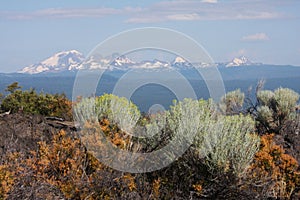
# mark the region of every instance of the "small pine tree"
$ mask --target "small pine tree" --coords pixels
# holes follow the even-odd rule
[[[8,87],[4,90],[11,93],[12,93],[16,91],[17,90],[22,88],[23,87],[19,86],[18,82],[15,82],[11,84],[7,86]]]
[[[6,91],[11,92],[1,100],[1,110],[6,111],[11,111],[11,113],[15,113],[20,111],[25,113],[36,114],[40,114],[46,116],[51,116],[62,117],[69,120],[72,119],[72,103],[67,98],[64,94],[59,94],[51,95],[53,94],[36,93],[35,89],[25,90],[23,91],[19,89],[21,88],[16,81],[7,87]]]

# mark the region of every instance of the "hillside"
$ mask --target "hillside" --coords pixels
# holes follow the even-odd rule
[[[1,106],[2,111],[0,117],[0,198],[11,199],[101,199],[105,198],[114,199],[182,199],[189,197],[196,199],[250,199],[282,198],[299,199],[300,191],[300,117],[298,109],[299,94],[287,88],[279,88],[273,91],[262,91],[256,95],[259,100],[257,106],[244,105],[244,94],[239,90],[231,91],[217,104],[210,101],[186,99],[176,103],[168,110],[162,113],[142,115],[134,103],[128,104],[128,100],[111,94],[106,94],[95,98],[96,122],[93,118],[93,112],[90,108],[91,98],[83,98],[73,106],[73,120],[67,122],[63,115],[71,110],[70,103],[65,99],[59,103],[58,109],[48,109],[63,96],[38,94],[33,91],[21,91],[17,84],[13,84],[8,87],[10,94],[4,97]],[[19,101],[9,101],[11,97],[19,94]],[[276,108],[267,102],[275,102]],[[42,103],[54,101],[47,106]],[[281,102],[289,102],[288,107]],[[42,99],[35,100],[36,96]],[[28,103],[23,108],[24,102]],[[15,107],[5,108],[10,105]],[[148,137],[138,137],[143,135]]]

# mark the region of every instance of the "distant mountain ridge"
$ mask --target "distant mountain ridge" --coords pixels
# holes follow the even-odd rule
[[[19,71],[19,73],[24,73],[33,74],[45,72],[58,72],[62,71],[78,69],[78,65],[82,62],[83,62],[84,58],[83,54],[75,50],[70,50],[72,51],[65,51],[57,53],[41,62],[28,66]]]
[[[254,63],[252,62],[244,56],[232,59],[230,62],[220,63],[195,63],[191,64],[183,58],[179,56],[175,57],[173,61],[163,61],[156,59],[149,61],[145,60],[137,62],[132,60],[124,55],[113,54],[109,57],[104,57],[101,55],[94,55],[90,57],[85,58],[83,54],[76,50],[69,51],[63,51],[55,54],[38,63],[25,67],[17,72],[20,73],[30,74],[49,73],[55,73],[67,71],[88,70],[95,70],[99,69],[112,71],[115,70],[143,69],[146,70],[161,70],[180,69],[180,70],[192,68],[194,64],[203,68],[208,67],[215,65],[219,67],[227,67],[225,68],[234,67],[244,66],[263,65],[260,63]]]
[[[230,62],[226,64],[226,67],[230,67],[245,66],[255,65],[259,65],[262,63],[254,63],[244,56],[240,56],[242,57],[235,58]]]

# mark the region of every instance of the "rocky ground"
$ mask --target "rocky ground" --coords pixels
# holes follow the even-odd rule
[[[29,155],[30,151],[34,151],[37,150],[38,146],[37,142],[41,141],[50,142],[53,135],[59,131],[60,129],[64,129],[70,133],[74,128],[71,122],[64,122],[57,120],[52,119],[48,119],[42,116],[38,115],[26,115],[21,113],[12,114],[6,115],[0,117],[0,164],[4,162],[5,157],[8,153],[15,152],[20,152],[25,155]],[[50,185],[45,183],[41,184],[39,183],[37,184],[33,183],[33,187],[26,187],[26,180],[21,181],[23,182],[18,182],[14,188],[10,193],[7,199],[64,199],[62,192]]]
[[[47,142],[51,140],[53,134],[57,133],[60,129],[64,129],[70,131],[75,129],[72,122],[65,122],[57,120],[50,118],[46,118],[40,115],[28,115],[20,113],[14,113],[16,114],[11,114],[0,117],[0,156],[8,152],[14,151],[23,152],[28,152],[31,150],[37,150],[37,141],[45,141]]]

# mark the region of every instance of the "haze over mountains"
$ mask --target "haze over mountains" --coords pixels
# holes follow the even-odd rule
[[[135,61],[123,55],[114,54],[109,57],[103,57],[100,55],[94,55],[86,59],[83,54],[76,50],[72,50],[70,51],[65,51],[57,53],[38,63],[25,67],[19,71],[19,73],[32,74],[55,72],[72,71],[83,70],[81,69],[90,70],[100,69],[111,70],[117,70],[140,69],[154,69],[158,70],[171,69],[187,69],[191,68],[196,65],[202,67],[202,68],[212,66],[210,65],[215,64],[219,67],[227,67],[248,66],[252,65],[253,66],[262,65],[258,63],[253,63],[248,59],[244,56],[238,58],[234,58],[232,61],[224,63],[195,63],[191,64],[181,57],[176,57],[171,61],[164,61],[156,59],[152,60]]]

